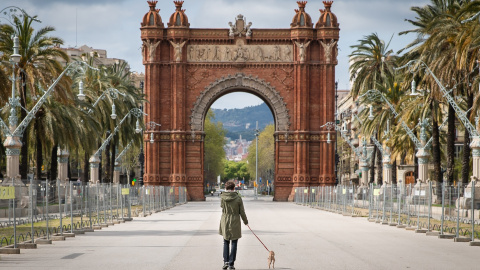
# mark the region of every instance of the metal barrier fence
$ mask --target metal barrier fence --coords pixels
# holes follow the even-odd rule
[[[477,185],[477,195],[475,195],[475,180],[467,186],[454,186],[442,184],[439,191],[433,182],[424,183],[420,182],[414,185],[399,185],[385,184],[381,186],[376,186],[372,184],[368,187],[352,185],[323,186],[317,187],[301,187],[295,188],[294,202],[298,204],[354,217],[359,216],[368,217],[369,221],[397,227],[408,227],[415,230],[432,231],[438,231],[440,235],[447,234],[451,236],[470,238],[472,242],[475,238],[480,239],[480,198],[479,185]]]
[[[13,181],[3,181],[0,187],[0,247],[13,245],[15,249],[20,242],[32,243],[39,238],[49,239],[54,235],[63,235],[67,233],[80,233],[84,231],[92,230],[99,226],[113,225],[123,220],[130,220],[135,216],[144,216],[173,207],[178,204],[184,204],[187,200],[187,187],[153,186],[135,186],[115,184],[85,184],[80,182],[54,181],[38,181],[34,180],[26,181],[17,180]]]

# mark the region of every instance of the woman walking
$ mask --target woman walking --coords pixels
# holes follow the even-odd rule
[[[224,240],[223,256],[224,262],[223,269],[235,270],[234,264],[236,257],[238,239],[241,238],[241,229],[240,216],[246,226],[248,224],[248,220],[246,216],[242,200],[238,193],[234,191],[235,185],[233,181],[228,181],[225,185],[226,192],[221,193],[221,202],[222,214],[219,231],[219,234],[223,236]],[[230,248],[230,242],[231,244],[231,251]]]

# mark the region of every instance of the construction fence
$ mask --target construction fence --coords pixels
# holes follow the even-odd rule
[[[443,184],[436,186],[434,182],[423,183],[419,182],[414,185],[404,185],[386,184],[379,186],[372,184],[368,186],[345,185],[295,188],[294,203],[354,217],[368,217],[369,221],[397,227],[406,228],[419,231],[432,232],[436,231],[441,235],[446,235],[458,238],[480,239],[480,187],[478,182],[473,181],[466,185],[451,185]]]
[[[0,247],[12,246],[16,248],[18,243],[33,243],[40,238],[49,240],[51,236],[92,230],[98,227],[103,227],[131,219],[138,216],[144,216],[176,206],[187,202],[187,192],[186,187],[156,186],[135,186],[115,184],[86,184],[81,182],[55,181],[37,181],[31,180],[27,182],[17,180],[10,183],[4,181],[0,189]]]

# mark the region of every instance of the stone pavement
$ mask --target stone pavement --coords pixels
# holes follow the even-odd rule
[[[353,218],[284,202],[272,202],[270,198],[261,198],[256,201],[249,197],[244,197],[245,207],[251,227],[267,246],[276,253],[276,269],[463,269],[478,269],[480,263],[479,248],[470,246],[466,243],[456,243],[451,240],[442,240],[405,230],[368,222],[366,218]],[[1,255],[0,269],[155,269],[175,270],[180,269],[196,269],[201,270],[222,269],[222,238],[217,234],[221,212],[218,197],[208,197],[206,202],[192,202],[143,218],[136,218],[131,222],[117,225],[60,242],[40,246],[35,250],[22,250],[20,255]],[[267,269],[267,252],[245,225],[243,228],[243,237],[239,241],[236,269]]]

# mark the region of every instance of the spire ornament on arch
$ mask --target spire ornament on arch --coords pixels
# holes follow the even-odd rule
[[[186,9],[182,9],[182,8],[184,1],[173,1],[175,5],[176,9],[174,13],[171,16],[168,25],[168,27],[182,28],[189,28],[190,24],[188,21],[188,18],[185,13]]]
[[[325,9],[320,9],[321,14],[319,19],[315,26],[315,28],[322,28],[327,27],[336,28],[340,27],[336,16],[332,11],[331,13],[331,7],[333,3],[333,1],[323,1],[323,2]]]
[[[162,21],[161,17],[159,13],[160,9],[156,9],[156,4],[159,2],[155,0],[156,1],[147,1],[147,2],[149,6],[150,10],[145,14],[141,23],[141,27],[157,27],[164,28],[164,25]]]
[[[291,28],[312,28],[313,26],[311,18],[309,14],[305,11],[305,6],[306,8],[307,1],[297,1],[297,2],[299,9],[295,9],[296,14],[295,15],[293,19],[291,24]]]

